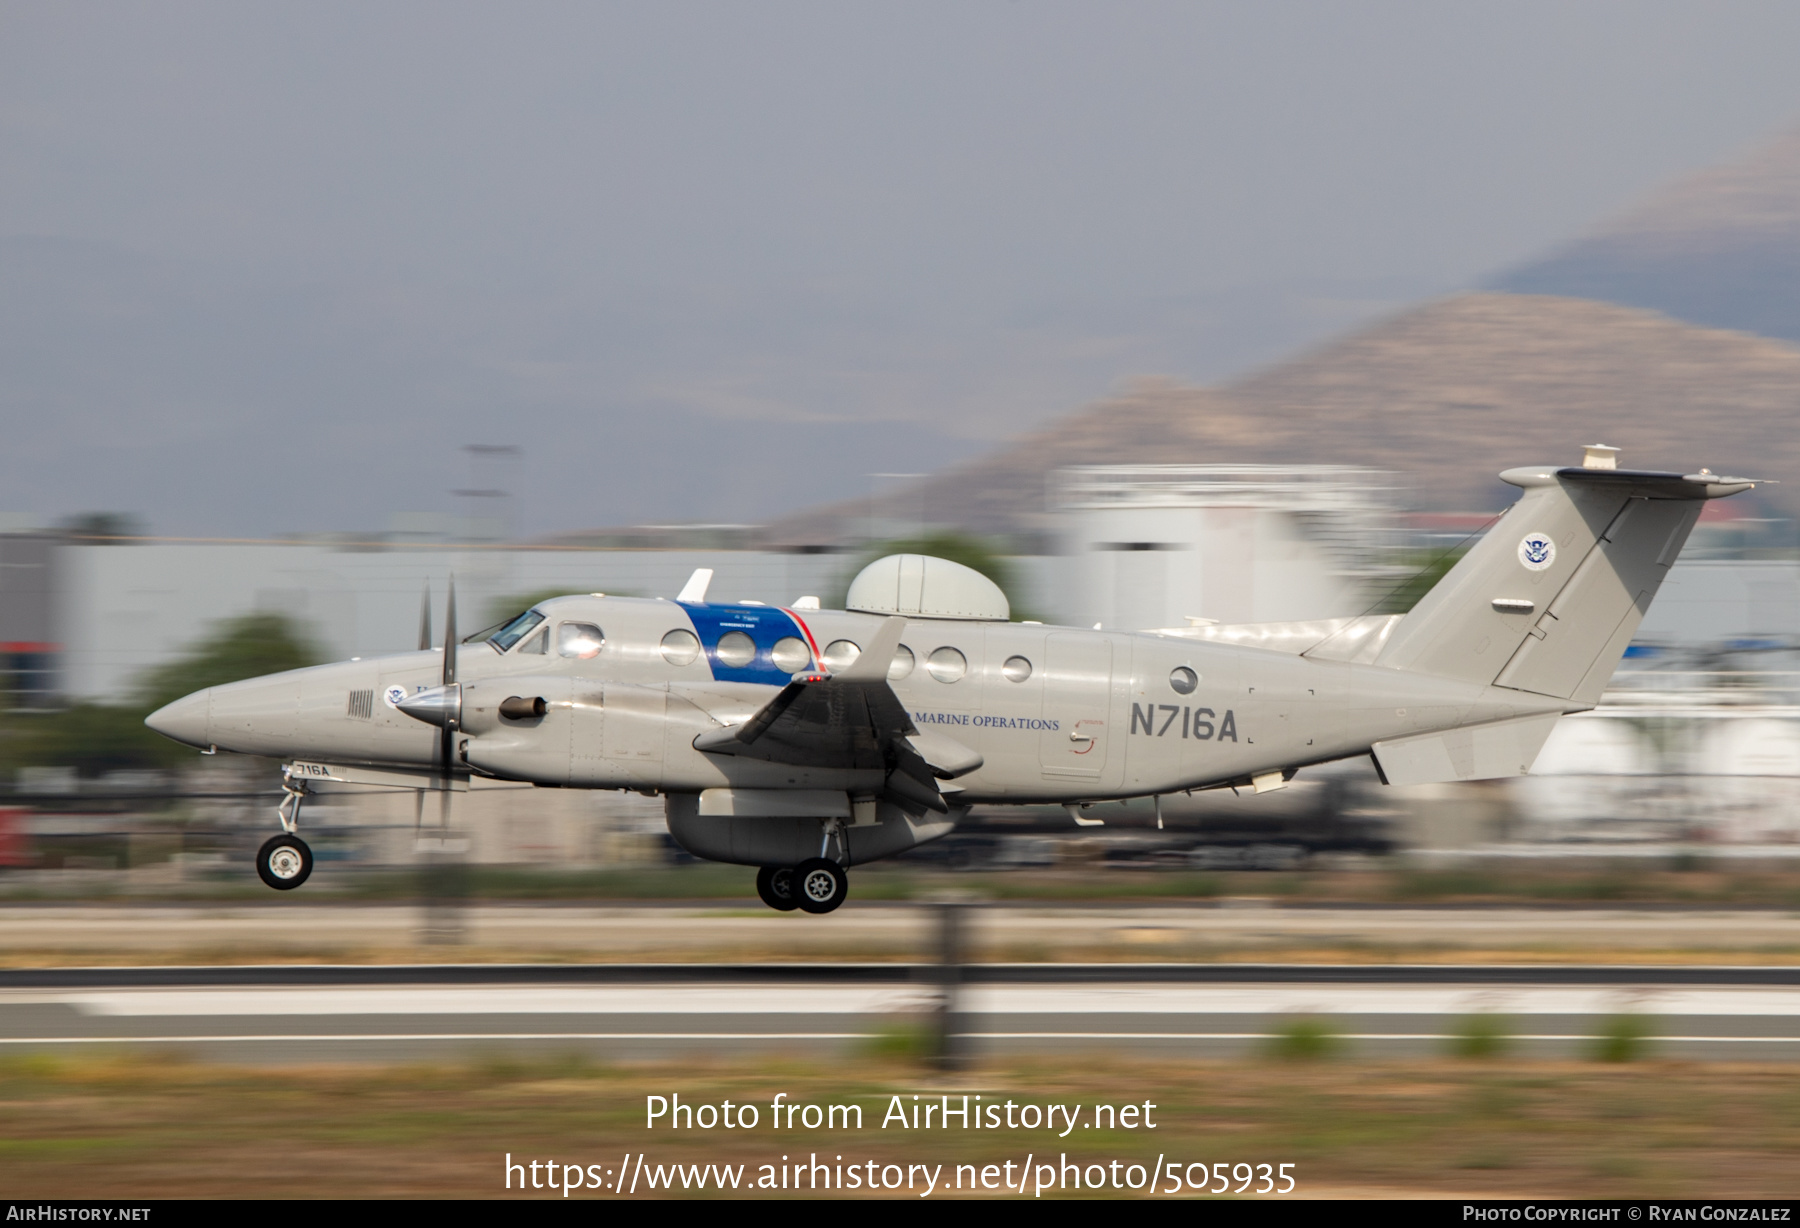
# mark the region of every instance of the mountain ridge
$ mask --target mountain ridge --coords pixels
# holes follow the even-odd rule
[[[1547,255],[1504,273],[1491,286],[1501,291],[1589,298],[1655,310],[1692,323],[1800,340],[1800,128],[1793,127],[1739,156],[1677,179],[1630,208]]]
[[[1048,473],[1068,464],[1205,463],[1340,464],[1390,470],[1399,474],[1409,505],[1438,511],[1502,507],[1508,495],[1494,475],[1511,465],[1577,460],[1582,443],[1613,443],[1632,467],[1727,471],[1778,479],[1800,471],[1800,435],[1768,429],[1800,410],[1800,347],[1753,334],[1694,326],[1651,311],[1574,298],[1475,292],[1430,302],[1214,390],[1145,380],[1002,448],[875,499],[811,509],[769,524],[766,539],[779,546],[847,540],[868,515],[959,527],[983,534],[1032,534],[1049,529]]]

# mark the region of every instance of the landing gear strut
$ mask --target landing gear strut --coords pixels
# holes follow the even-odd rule
[[[258,875],[266,885],[277,890],[291,890],[303,884],[312,872],[314,860],[309,846],[297,835],[298,819],[304,798],[310,794],[304,781],[295,781],[291,777],[283,781],[284,797],[277,809],[283,832],[265,842],[258,851],[256,862]]]

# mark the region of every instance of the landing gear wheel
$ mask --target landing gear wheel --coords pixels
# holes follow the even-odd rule
[[[848,891],[847,873],[836,862],[823,858],[813,858],[800,863],[791,872],[792,891],[801,909],[814,914],[822,914],[835,910],[846,898]]]
[[[758,870],[756,881],[758,895],[765,904],[778,911],[792,911],[800,905],[792,890],[792,870],[787,867],[763,867]]]
[[[276,836],[264,843],[257,854],[257,871],[263,882],[270,887],[279,890],[290,890],[298,887],[306,881],[313,868],[313,856],[307,844],[297,836],[285,833]]]

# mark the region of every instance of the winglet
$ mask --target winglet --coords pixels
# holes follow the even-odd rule
[[[851,665],[832,677],[845,681],[886,681],[906,624],[906,619],[897,616],[886,618],[866,648]]]
[[[677,596],[676,601],[686,603],[704,603],[707,591],[714,574],[713,568],[699,568],[694,571]]]

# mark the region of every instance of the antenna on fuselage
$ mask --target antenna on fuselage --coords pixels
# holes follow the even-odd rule
[[[709,586],[714,574],[713,568],[699,568],[694,571],[677,596],[677,602],[690,603],[704,603]]]

